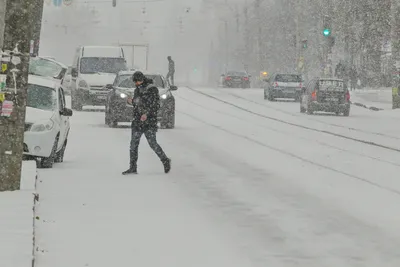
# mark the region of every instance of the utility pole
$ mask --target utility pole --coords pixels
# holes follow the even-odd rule
[[[229,33],[228,24],[227,20],[224,20],[224,28],[225,36],[226,52],[226,57],[225,62],[226,68],[225,66],[225,71],[228,71],[229,67]]]
[[[259,73],[264,70],[262,65],[263,63],[262,56],[262,26],[260,12],[261,0],[255,0],[254,5],[255,10],[256,14],[257,30],[257,54],[258,68],[258,73]]]
[[[37,15],[43,13],[36,8],[43,8],[43,0],[7,0],[5,20],[4,45],[2,49],[2,70],[7,74],[6,84],[1,93],[5,98],[2,107],[0,118],[0,191],[17,190],[20,188],[21,171],[23,151],[23,146],[27,89],[29,63],[30,47],[30,42],[40,35],[40,26],[42,17]],[[7,102],[8,110],[4,109]],[[3,66],[7,66],[6,71]]]
[[[393,0],[391,4],[391,32],[392,66],[392,108],[395,109],[400,108],[400,92],[399,88],[400,82],[400,16],[400,0]]]

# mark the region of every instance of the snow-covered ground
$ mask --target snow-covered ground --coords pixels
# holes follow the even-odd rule
[[[351,95],[352,101],[366,105],[368,107],[375,107],[381,109],[392,109],[392,89],[390,88],[379,88],[377,89],[367,88],[365,89],[358,89],[354,91],[351,91]]]
[[[173,267],[216,266],[285,266],[329,267],[333,266],[400,267],[400,207],[397,203],[400,199],[400,135],[399,112],[389,111],[376,112],[354,106],[349,117],[299,114],[299,103],[273,102],[264,101],[261,90],[238,90],[202,88],[180,88],[176,93],[177,124],[174,130],[159,130],[158,140],[172,160],[172,172],[163,174],[162,166],[143,137],[140,149],[139,176],[120,176],[128,164],[130,130],[126,125],[113,129],[104,126],[104,112],[75,112],[71,120],[72,126],[65,161],[49,170],[41,170],[38,188],[41,198],[37,211],[41,219],[36,228],[38,249],[36,267],[105,266],[169,266]]]
[[[33,258],[34,246],[33,242],[34,230],[34,199],[36,176],[36,164],[33,162],[23,162],[20,190],[11,192],[0,192],[0,266],[8,267],[31,267]]]

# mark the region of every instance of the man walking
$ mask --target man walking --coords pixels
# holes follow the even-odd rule
[[[170,81],[170,85],[174,85],[174,78],[175,68],[175,64],[171,57],[172,56],[168,56],[167,58],[169,63],[168,68],[168,73],[166,77],[166,78],[168,82],[170,77],[171,83]]]
[[[150,146],[157,155],[163,164],[165,173],[169,172],[171,168],[171,159],[168,158],[158,143],[156,138],[156,134],[158,129],[157,124],[157,114],[160,107],[160,100],[158,88],[152,84],[154,82],[150,79],[146,78],[142,72],[138,71],[133,74],[132,79],[136,86],[134,93],[133,99],[128,99],[128,103],[133,105],[133,119],[131,127],[132,128],[132,132],[130,148],[130,165],[129,169],[123,172],[123,175],[132,174],[137,174],[137,170],[138,150],[141,137],[144,134]]]

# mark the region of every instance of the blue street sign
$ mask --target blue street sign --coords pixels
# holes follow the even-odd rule
[[[62,0],[53,0],[54,7],[55,6],[57,6],[58,7],[62,5]]]

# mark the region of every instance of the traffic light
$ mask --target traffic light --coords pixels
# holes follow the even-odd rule
[[[332,47],[335,45],[335,37],[333,36],[329,36],[328,40],[328,44],[331,48]]]
[[[116,1],[118,0],[112,0],[112,6],[115,7],[116,7]]]
[[[307,49],[308,47],[308,41],[309,40],[306,39],[302,40],[302,47],[303,49]]]
[[[323,34],[325,37],[329,37],[331,35],[332,31],[332,21],[330,17],[328,16],[324,16],[323,23]]]

